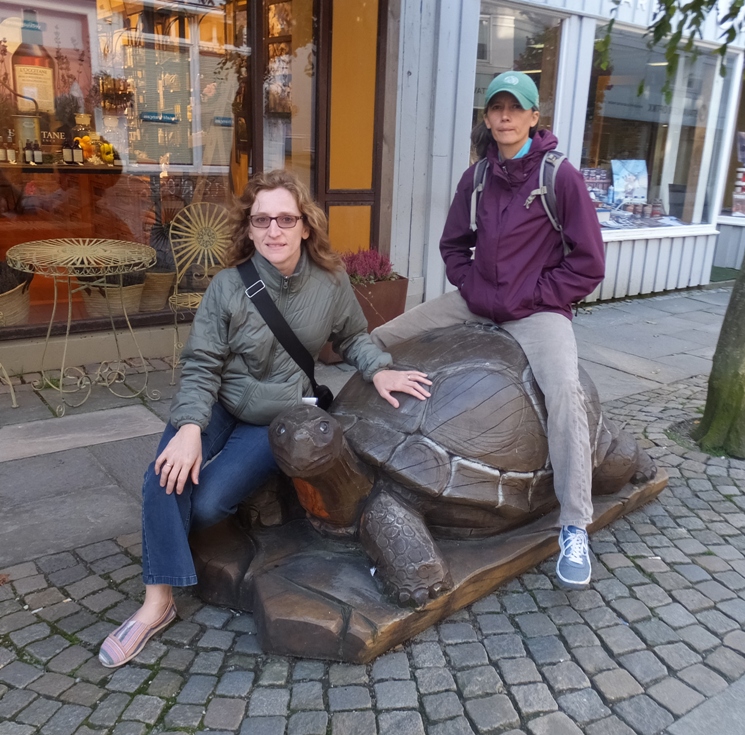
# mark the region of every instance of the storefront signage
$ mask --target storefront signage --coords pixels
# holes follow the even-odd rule
[[[139,116],[140,120],[147,122],[153,122],[169,124],[177,124],[180,122],[180,118],[176,115],[172,113],[142,112]]]
[[[687,106],[682,108],[679,104],[668,104],[651,102],[637,96],[634,87],[622,85],[614,85],[606,90],[605,97],[602,107],[603,116],[629,120],[658,123],[669,123],[672,116],[682,115],[682,121],[684,125],[690,125],[705,124],[708,116],[708,107],[702,100],[699,107]],[[687,105],[696,105],[694,100],[686,100]]]

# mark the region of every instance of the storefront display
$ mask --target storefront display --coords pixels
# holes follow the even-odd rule
[[[150,6],[113,2],[94,10],[86,3],[70,3],[57,7],[0,2],[0,173],[0,260],[11,246],[31,241],[99,237],[154,246],[161,266],[169,260],[168,225],[177,211],[195,200],[225,202],[230,198],[234,119],[246,111],[234,109],[236,90],[245,75],[247,8],[230,3],[218,9],[185,3],[157,12]],[[38,277],[32,285],[28,324],[45,324],[54,299],[51,279]],[[78,292],[72,298],[74,318],[94,327],[105,316]]]
[[[721,142],[716,114],[721,96],[721,87],[713,98],[718,60],[708,54],[683,54],[678,72],[669,90],[665,89],[667,60],[662,49],[649,49],[643,34],[619,29],[612,33],[607,66],[603,64],[597,50],[593,60],[583,150],[582,167],[607,170],[612,177],[612,215],[602,225],[611,228],[673,226],[706,221],[712,174],[707,158],[714,155]],[[605,31],[599,25],[595,39],[600,42]]]

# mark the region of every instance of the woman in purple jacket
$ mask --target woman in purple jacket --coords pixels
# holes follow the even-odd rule
[[[448,279],[458,290],[421,305],[372,332],[374,341],[384,349],[427,330],[475,320],[497,324],[517,340],[529,360],[534,376],[545,397],[548,418],[547,435],[555,489],[561,508],[557,575],[560,583],[569,588],[583,588],[590,582],[591,570],[586,529],[592,520],[591,478],[592,466],[589,431],[578,372],[577,347],[571,323],[571,304],[589,295],[604,277],[604,247],[595,210],[580,173],[566,161],[555,170],[555,186],[558,217],[569,249],[566,253],[561,234],[554,229],[538,196],[530,197],[538,187],[539,169],[544,153],[557,147],[557,138],[547,130],[536,131],[539,116],[537,87],[527,74],[511,71],[496,76],[487,89],[483,122],[492,136],[487,149],[487,170],[476,213],[476,231],[471,229],[471,197],[474,187],[474,166],[463,174],[451,205],[440,244]]]

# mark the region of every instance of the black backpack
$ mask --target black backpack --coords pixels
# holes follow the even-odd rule
[[[555,182],[556,171],[564,160],[566,160],[566,155],[554,150],[545,153],[541,162],[539,172],[539,188],[532,191],[526,200],[524,207],[528,208],[536,197],[540,196],[545,211],[554,229],[560,233],[566,256],[571,249],[564,236],[563,228],[559,220],[556,201]],[[474,186],[471,198],[470,229],[475,232],[477,230],[476,215],[479,198],[483,190],[489,162],[486,158],[482,158],[475,164],[473,181]]]

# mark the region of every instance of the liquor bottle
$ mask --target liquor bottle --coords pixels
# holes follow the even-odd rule
[[[73,161],[74,163],[83,164],[84,160],[84,156],[83,151],[78,141],[74,140],[72,145]]]
[[[54,114],[55,89],[54,84],[54,61],[43,45],[43,35],[35,10],[24,8],[23,13],[23,23],[21,33],[22,41],[13,54],[11,62],[16,93],[35,99],[40,112]],[[31,100],[17,97],[18,113],[35,113],[35,106]]]
[[[74,162],[73,157],[73,149],[70,143],[69,138],[65,138],[62,148],[63,163],[67,164],[71,164]]]
[[[40,145],[38,141],[34,141],[32,151],[33,159],[34,163],[39,164],[43,163],[43,156],[42,151]]]
[[[8,142],[6,154],[7,154],[7,162],[15,164],[17,161],[17,154],[16,150],[15,145],[12,140]]]
[[[31,142],[28,138],[23,150],[23,157],[25,163],[33,163],[33,150]]]
[[[4,138],[0,135],[0,163],[4,163],[7,162],[7,150]]]

